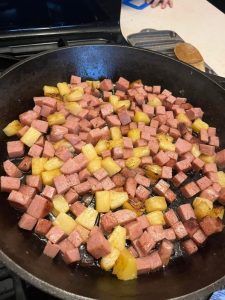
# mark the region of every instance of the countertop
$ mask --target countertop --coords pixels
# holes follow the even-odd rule
[[[136,10],[124,5],[122,6],[121,17],[121,29],[125,39],[129,34],[136,33],[146,28],[151,28],[161,30],[166,29],[175,31],[184,40],[192,44],[198,48],[204,58],[205,62],[219,75],[225,77],[225,14],[220,11],[215,7],[205,0],[174,0],[174,7],[163,10],[159,7],[152,9],[150,6],[140,11]]]

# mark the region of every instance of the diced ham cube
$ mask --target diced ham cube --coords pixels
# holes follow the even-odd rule
[[[52,226],[46,235],[46,238],[51,242],[54,244],[55,244],[61,241],[65,236],[65,234],[63,230],[58,226],[53,226],[53,228]]]
[[[125,226],[125,227],[127,231],[127,235],[130,240],[135,240],[139,238],[142,234],[143,232],[142,228],[139,223],[140,222],[134,221],[129,223]]]
[[[199,225],[195,217],[193,218],[191,218],[185,221],[184,222],[183,224],[189,236],[192,237],[199,228]]]
[[[109,133],[109,129],[106,127],[102,127],[104,128],[99,129],[101,128],[92,129],[89,133],[88,131],[87,142],[94,144],[92,145],[94,145],[101,139],[108,139]],[[77,144],[75,148],[75,150],[78,145],[79,144]],[[110,117],[109,115],[108,117]]]
[[[4,192],[11,192],[13,190],[19,190],[20,186],[20,180],[19,178],[15,178],[6,176],[1,176],[1,191]]]
[[[73,173],[75,174],[67,175],[66,174],[66,178],[69,185],[71,187],[78,185],[80,182],[79,177],[77,173]]]
[[[31,124],[32,127],[36,129],[40,132],[45,133],[47,133],[48,127],[48,122],[41,120],[33,120]]]
[[[125,185],[126,179],[123,175],[119,174],[115,174],[112,178],[112,180],[114,183],[116,187],[123,187]]]
[[[30,170],[32,161],[31,157],[27,156],[26,155],[20,163],[19,163],[18,167],[21,171],[28,172]]]
[[[217,165],[214,163],[208,163],[204,165],[203,169],[203,173],[216,172],[217,172]]]
[[[78,198],[79,196],[76,191],[71,188],[64,196],[67,202],[70,204],[74,203]]]
[[[27,210],[27,213],[34,217],[38,219],[41,218],[43,218],[48,215],[52,208],[52,203],[45,198],[38,195],[37,194],[31,202]]]
[[[106,117],[106,121],[110,127],[117,126],[121,126],[121,123],[117,115],[110,115]]]
[[[99,191],[103,189],[102,183],[93,177],[89,177],[88,180],[90,187],[91,191],[94,192]],[[88,188],[88,185],[85,187]]]
[[[123,107],[119,109],[117,113],[120,121],[122,125],[126,125],[130,123],[131,123],[131,118],[126,108],[124,107]]]
[[[157,165],[162,166],[166,164],[170,159],[166,153],[162,151],[159,151],[161,152],[157,152],[159,153],[155,155],[153,159],[154,161]]]
[[[209,144],[216,147],[219,147],[220,145],[219,137],[215,136],[213,136],[209,138]]]
[[[61,251],[63,255],[64,253],[65,255],[66,251],[74,249],[74,247],[72,243],[70,242],[68,238],[63,239],[59,244],[58,244],[60,248],[60,252]]]
[[[215,153],[215,146],[208,145],[202,144],[200,144],[199,147],[201,153],[205,155],[213,156]]]
[[[173,178],[172,181],[175,187],[179,187],[188,177],[185,173],[181,171],[182,172],[177,173]]]
[[[65,176],[64,175],[60,175],[54,178],[54,183],[56,190],[58,194],[63,194],[68,191],[70,187]]]
[[[44,145],[43,152],[43,157],[51,158],[54,157],[55,154],[55,150],[53,146],[50,142],[46,140]]]
[[[220,232],[222,231],[224,227],[222,223],[221,219],[217,218],[209,217],[211,216],[205,216],[199,223],[199,224],[205,235],[208,236],[218,232]]]
[[[76,217],[80,215],[86,208],[80,201],[77,201],[70,206],[70,210]]]
[[[139,174],[138,173],[135,177],[135,182],[136,180],[137,184],[139,184],[145,187],[149,187],[150,185],[150,179],[146,177]]]
[[[40,116],[47,118],[47,117],[55,111],[55,109],[46,105],[42,105],[41,108]]]
[[[22,157],[24,154],[24,144],[20,141],[9,141],[11,142],[7,142],[7,151],[9,158],[13,158]]]
[[[108,241],[104,236],[103,234],[98,231],[94,234],[90,236],[87,242],[87,251],[96,259],[100,259],[98,258],[103,257],[110,253],[110,245]]]
[[[173,209],[169,209],[166,213],[165,211],[164,217],[167,225],[172,227],[172,226],[178,222],[178,219],[176,214]]]
[[[164,239],[165,235],[164,237],[164,233],[163,226],[161,225],[153,225],[147,228],[147,232],[149,233],[152,238],[156,243]]]
[[[109,212],[101,216],[100,224],[104,231],[108,233],[112,231],[112,229],[118,225],[117,219],[116,218],[112,212]]]
[[[130,85],[129,81],[122,77],[120,77],[118,81],[116,83],[116,88],[117,90],[126,91],[129,87],[129,83]]]
[[[205,176],[203,177],[196,181],[196,182],[198,186],[201,191],[207,189],[212,183],[212,181],[207,177]]]
[[[118,224],[120,225],[124,225],[130,222],[135,220],[137,216],[136,217],[136,213],[130,210],[126,209],[121,209],[113,213],[115,218],[116,218]]]
[[[203,129],[203,127],[200,131],[200,140],[204,143],[208,143],[209,139],[209,138],[208,134],[207,129]]]
[[[151,235],[146,231],[145,231],[138,240],[137,244],[138,244],[144,254],[147,255],[155,245],[156,243]]]
[[[63,260],[65,261],[66,264],[76,263],[74,262],[80,261],[81,258],[80,255],[78,248],[74,248],[74,249],[67,250],[64,254],[63,256]]]
[[[159,195],[160,195],[164,196],[169,188],[170,186],[167,182],[162,179],[160,179],[154,187],[154,191]]]
[[[52,222],[46,219],[41,219],[43,218],[39,219],[36,225],[34,230],[36,234],[40,235],[41,236],[45,236],[50,229],[52,225]]]
[[[211,136],[216,136],[216,128],[214,127],[209,127],[208,130],[208,135]]]
[[[172,227],[178,239],[181,239],[187,236],[187,232],[182,222],[178,221],[180,222],[178,222],[174,224],[173,225]]]
[[[18,191],[12,190],[9,195],[8,198],[10,205],[16,209],[17,209],[21,211],[26,211],[31,202],[31,198],[29,196],[25,195]]]
[[[78,247],[83,243],[83,240],[79,232],[75,229],[73,232],[72,231],[68,237],[68,239],[73,245],[73,246],[77,248]]]
[[[224,168],[225,166],[225,149],[222,150],[216,153],[216,161],[217,165],[221,168]]]
[[[33,229],[37,222],[37,219],[34,217],[26,213],[24,213],[20,219],[18,223],[18,225],[21,229],[28,230],[29,230],[29,231]]]
[[[166,179],[171,179],[172,177],[172,168],[167,166],[163,166],[162,169],[161,178]]]
[[[35,188],[36,190],[40,192],[42,189],[42,184],[41,179],[39,175],[27,175],[26,178],[26,184],[31,187]]]
[[[101,81],[100,85],[100,89],[103,91],[109,91],[113,89],[113,84],[111,80],[109,79],[103,79],[105,80]]]
[[[81,153],[73,158],[69,159],[65,162],[61,168],[62,173],[65,174],[72,174],[81,170],[87,166],[88,162],[87,158]]]
[[[192,238],[197,245],[200,245],[204,243],[207,237],[206,236],[202,230],[200,229],[198,229],[192,237]]]
[[[71,159],[73,156],[69,149],[67,147],[63,146],[59,147],[55,152],[55,156],[56,156],[61,160],[65,162],[66,161],[69,159]]]
[[[191,151],[192,147],[192,144],[183,139],[179,138],[178,139],[175,144],[176,148],[176,152],[180,155],[181,155],[187,152]]]
[[[154,270],[159,269],[161,266],[162,268],[162,262],[160,257],[157,251],[154,251],[149,255],[145,257],[141,257],[136,259],[137,269],[138,274],[142,274],[147,273]]]
[[[120,147],[116,147],[112,149],[112,155],[114,159],[119,159],[123,158],[123,149]]]
[[[141,200],[145,200],[149,197],[150,193],[150,191],[148,189],[141,185],[139,185],[136,190],[135,195]]]
[[[143,230],[150,226],[150,224],[147,217],[145,216],[147,215],[142,215],[138,217],[137,220],[139,224],[142,229]]]
[[[171,228],[167,228],[169,229],[165,229],[164,232],[165,239],[172,241],[173,241],[177,238],[176,237],[174,230]]]
[[[205,198],[213,202],[217,199],[218,199],[219,195],[219,193],[212,187],[210,187],[206,189],[201,192],[200,197]]]
[[[29,156],[34,157],[40,157],[42,153],[43,149],[44,148],[35,144],[29,149],[28,154]]]
[[[22,125],[26,125],[30,126],[33,120],[37,119],[38,115],[35,111],[30,110],[28,111],[27,111],[19,115],[19,119]]]
[[[187,184],[183,187],[181,189],[182,194],[187,198],[190,198],[194,196],[200,192],[200,190],[196,183],[195,182],[191,182]]]
[[[107,116],[112,114],[113,112],[113,107],[111,103],[107,103],[103,105],[102,105],[100,110],[103,118],[106,118]]]
[[[41,194],[42,196],[47,198],[51,200],[52,200],[56,193],[56,189],[53,187],[46,185],[43,190]]]
[[[80,182],[82,182],[86,180],[87,178],[91,176],[90,172],[85,168],[79,172],[79,178]]]
[[[32,187],[25,185],[22,184],[19,189],[19,193],[20,192],[24,195],[30,197],[28,198],[33,198],[36,194],[36,189]]]
[[[190,168],[191,170],[191,163],[189,159],[184,159],[180,161],[178,161],[175,165],[175,166],[178,171],[182,171],[184,172],[189,170]]]
[[[199,171],[203,168],[205,164],[201,159],[197,158],[195,158],[192,162],[192,166],[195,171]]]
[[[198,250],[198,248],[194,241],[193,241],[190,239],[187,240],[182,242],[181,244],[185,251],[188,255],[191,255],[197,252]]]
[[[105,150],[101,152],[102,158],[105,158],[111,156],[111,150],[107,149],[108,150]]]
[[[60,249],[60,248],[58,245],[54,244],[53,244],[49,241],[48,241],[43,251],[43,255],[44,254],[49,257],[52,258],[56,257],[56,256],[58,253]]]
[[[106,177],[102,180],[101,181],[102,186],[104,190],[110,190],[116,187],[116,186],[112,180],[111,181],[110,177],[106,176],[108,177]]]
[[[159,249],[158,253],[164,266],[166,266],[168,264],[174,248],[173,243],[168,240],[164,239],[161,244]]]
[[[183,204],[179,206],[177,210],[178,214],[182,221],[184,221],[188,220],[192,218],[196,218],[195,215],[194,211],[190,203],[186,203],[188,204]]]
[[[5,160],[7,161],[3,162],[3,166],[4,170],[9,177],[11,177],[20,178],[22,175],[22,173],[16,165],[9,160]]]
[[[168,189],[165,194],[166,195],[164,195],[167,201],[167,202],[171,203],[176,200],[176,194],[170,189]]]

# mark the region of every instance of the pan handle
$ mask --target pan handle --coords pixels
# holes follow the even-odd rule
[[[206,76],[214,80],[223,87],[225,88],[225,78],[217,75],[212,74],[204,73]]]

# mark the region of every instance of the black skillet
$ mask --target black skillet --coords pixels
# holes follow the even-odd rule
[[[0,259],[11,269],[27,281],[39,288],[64,299],[85,299],[89,298],[102,299],[152,299],[156,300],[173,298],[182,299],[202,299],[211,292],[222,287],[225,281],[225,232],[210,238],[206,245],[196,254],[191,257],[180,257],[173,262],[164,270],[145,276],[141,276],[136,280],[125,282],[120,281],[110,274],[95,268],[69,268],[59,261],[53,262],[42,254],[43,243],[33,235],[19,230],[17,226],[18,216],[9,206],[6,200],[7,194],[0,194]],[[194,106],[200,106],[205,112],[206,121],[217,127],[222,147],[225,147],[225,90],[218,84],[197,70],[183,63],[174,60],[155,52],[128,47],[120,46],[100,45],[102,46],[79,46],[71,48],[65,48],[37,55],[15,65],[4,73],[0,79],[0,120],[2,129],[10,120],[16,119],[18,115],[33,106],[32,97],[42,94],[42,88],[44,84],[53,85],[58,82],[68,81],[71,74],[76,74],[88,79],[109,78],[116,80],[120,75],[132,80],[141,78],[144,83],[151,85],[159,85],[172,91],[177,96],[186,96]],[[6,159],[6,138],[1,132],[1,163]]]

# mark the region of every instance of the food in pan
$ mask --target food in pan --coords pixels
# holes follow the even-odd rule
[[[214,127],[210,127],[203,119],[203,111],[198,107],[194,107],[183,98],[173,96],[171,92],[158,86],[146,86],[139,80],[131,83],[121,76],[115,84],[109,79],[98,81],[81,81],[80,77],[72,75],[69,84],[65,82],[52,86],[44,86],[44,96],[33,97],[35,105],[33,109],[20,114],[17,120],[10,122],[3,130],[8,137],[17,136],[17,138],[7,142],[8,159],[2,164],[6,175],[1,177],[1,191],[9,193],[8,200],[9,204],[21,213],[18,225],[21,230],[33,231],[45,241],[43,253],[51,258],[61,258],[69,265],[84,265],[84,250],[86,259],[106,271],[110,271],[122,280],[134,279],[140,274],[152,272],[169,264],[174,255],[174,248],[178,245],[185,255],[192,255],[202,246],[211,235],[222,231],[225,199],[225,174],[222,170],[225,165],[225,150],[219,149],[219,138]]]

